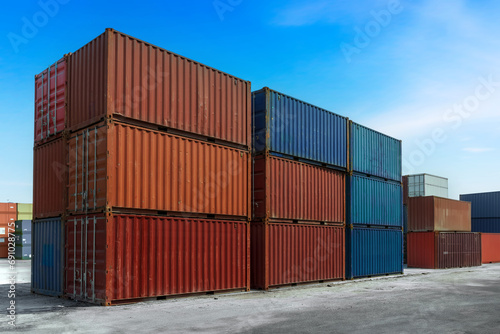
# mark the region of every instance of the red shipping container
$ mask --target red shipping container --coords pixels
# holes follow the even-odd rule
[[[33,169],[34,173],[33,186],[33,217],[37,219],[62,216],[65,211],[67,196],[68,169],[67,162],[68,155],[67,140],[64,136],[59,138],[35,147],[34,150],[34,165]]]
[[[408,199],[408,231],[412,232],[425,231],[448,231],[471,232],[471,203],[431,196],[426,197],[412,197]]]
[[[66,107],[67,73],[67,59],[70,55],[67,55],[35,77],[35,144],[46,140],[64,130],[66,125]]]
[[[408,267],[436,269],[456,268],[463,267],[481,266],[481,237],[479,233],[449,232],[411,232],[407,234],[408,256]]]
[[[71,298],[103,305],[108,305],[139,301],[145,298],[227,290],[249,290],[249,247],[249,222],[173,218],[131,215],[105,214],[70,217],[66,223],[66,246],[65,295]]]
[[[345,226],[270,223],[261,222],[253,222],[251,226],[251,288],[263,289],[290,284],[331,280],[341,280],[345,278]]]
[[[251,86],[248,82],[111,29],[107,29],[104,33],[71,55],[69,69],[70,73],[69,114],[68,120],[69,128],[74,131],[84,128],[101,120],[107,116],[118,116],[216,139],[251,148]]]
[[[248,220],[250,213],[250,157],[248,152],[229,147],[111,121],[72,134],[69,140],[69,197],[68,210],[73,214],[109,211],[128,213],[132,210],[149,210],[156,214],[189,217],[196,216],[210,218],[231,218]]]
[[[481,237],[482,259],[482,263],[495,263],[500,262],[500,234],[488,233],[481,233]]]
[[[330,169],[268,155],[262,155],[254,158],[253,175],[254,219],[270,219],[282,222],[295,220],[325,222],[332,222],[345,223],[345,173]]]

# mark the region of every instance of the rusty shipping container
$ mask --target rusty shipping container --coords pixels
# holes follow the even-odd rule
[[[48,140],[57,134],[63,131],[66,127],[66,120],[67,72],[67,60],[70,55],[65,55],[64,57],[35,77],[35,144]]]
[[[490,233],[481,233],[481,239],[482,259],[482,263],[495,263],[500,262],[500,234]]]
[[[249,222],[174,218],[108,214],[102,214],[70,217],[66,223],[66,247],[65,296],[75,299],[103,305],[108,305],[139,301],[145,298],[227,290],[249,290],[249,247]]]
[[[72,134],[69,140],[69,196],[68,211],[72,214],[109,211],[120,212],[130,212],[130,210],[149,210],[156,214],[190,217],[196,216],[210,218],[222,216],[229,218],[249,220],[250,212],[250,157],[247,151],[120,123],[110,120]]]
[[[408,267],[439,269],[480,266],[481,264],[481,235],[478,233],[456,232],[411,232],[407,234],[408,242]]]
[[[413,197],[408,199],[408,231],[412,232],[423,231],[446,231],[471,232],[471,206],[469,202],[460,201],[430,196],[427,197]]]
[[[284,285],[331,280],[340,280],[344,278],[345,264],[345,243],[344,239],[345,227],[333,225],[319,225],[297,224],[254,222],[251,226],[251,288],[264,289]]]
[[[262,155],[254,158],[253,175],[254,219],[270,219],[293,222],[294,220],[345,223],[345,173],[330,169],[268,155]]]
[[[33,217],[37,219],[58,217],[64,214],[67,203],[67,194],[68,168],[67,164],[68,154],[67,140],[64,136],[59,138],[38,146],[34,147],[34,163],[33,170],[34,174],[33,183]]]
[[[184,132],[195,134],[250,148],[251,139],[251,83],[111,29],[107,28],[105,32],[72,54],[70,58],[69,103],[68,125],[73,132],[100,121],[104,116],[118,116]]]

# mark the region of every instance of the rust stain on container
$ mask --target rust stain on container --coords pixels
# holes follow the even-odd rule
[[[428,197],[412,197],[408,199],[408,231],[458,231],[471,232],[471,203],[431,196]]]
[[[225,216],[248,220],[250,212],[250,156],[246,151],[116,122],[108,122],[74,133],[69,140],[69,199],[68,210],[74,214],[124,209],[153,210],[162,215],[181,215],[186,216],[194,214]]]
[[[69,126],[72,131],[78,130],[97,122],[105,116],[120,116],[229,142],[250,148],[251,138],[251,86],[248,82],[111,29],[107,29],[104,33],[74,53],[70,61],[70,103]]]
[[[295,220],[345,223],[345,173],[330,169],[268,155],[262,155],[254,158],[253,174],[254,218],[263,219]]]
[[[268,223],[253,222],[251,226],[251,288],[264,289],[276,286],[299,283],[329,280],[340,280],[345,278],[345,226],[294,224]]]
[[[68,177],[67,158],[68,154],[67,149],[67,142],[66,138],[61,137],[57,139],[34,148],[34,169],[33,192],[33,218],[48,218],[60,216],[65,212],[67,196],[67,187]]]
[[[408,235],[408,267],[439,269],[480,266],[481,264],[481,237],[479,233],[453,232],[410,232]]]
[[[139,301],[143,298],[225,290],[249,290],[249,222],[226,221],[104,214],[71,217],[66,223],[66,246],[65,295],[74,299],[105,305]]]
[[[481,233],[481,237],[482,259],[482,263],[495,263],[500,262],[500,234],[488,233]]]

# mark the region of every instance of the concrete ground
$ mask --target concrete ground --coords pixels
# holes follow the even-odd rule
[[[30,294],[30,261],[17,261],[16,308],[17,315],[15,328],[8,326],[6,316],[0,321],[0,332],[55,333],[150,333],[158,332],[177,333],[394,333],[500,333],[500,264],[491,264],[480,267],[445,270],[425,270],[407,269],[404,275],[344,282],[318,284],[278,289],[267,292],[259,291],[162,300],[121,306],[105,307],[94,306],[68,300]],[[0,306],[5,310],[8,305],[8,265],[5,259],[0,259]]]

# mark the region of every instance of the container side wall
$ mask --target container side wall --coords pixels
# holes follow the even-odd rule
[[[500,192],[491,192],[487,193],[482,193],[472,194],[460,195],[460,200],[470,202],[472,203],[472,218],[500,218]]]
[[[409,232],[407,235],[407,261],[408,267],[420,268],[436,269],[435,256],[436,251],[435,246],[435,233],[431,232]]]
[[[435,236],[438,238],[437,247],[437,252],[436,256],[437,260],[437,268],[443,269],[450,268],[481,266],[481,236],[477,233],[440,233]]]
[[[472,219],[472,229],[471,227],[472,232],[493,233],[500,233],[500,218],[476,218]]]
[[[500,262],[500,234],[494,234],[482,233],[481,236],[482,259],[482,263],[495,263]]]

